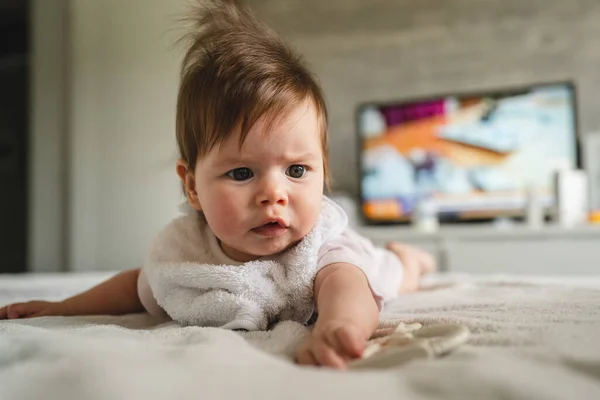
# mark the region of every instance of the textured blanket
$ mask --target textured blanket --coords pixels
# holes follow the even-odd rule
[[[324,369],[295,366],[290,360],[295,349],[308,333],[299,323],[283,322],[270,331],[241,333],[212,328],[182,327],[172,322],[153,319],[146,314],[117,317],[56,317],[0,322],[0,399],[154,399],[177,398],[310,399],[328,398],[363,399],[375,396],[379,399],[463,399],[467,398],[508,399],[538,398],[549,399],[600,398],[600,279],[545,279],[500,277],[438,276],[428,280],[428,290],[401,297],[386,309],[383,318],[429,325],[435,323],[458,323],[467,325],[472,333],[470,342],[448,356],[429,360],[415,360],[396,368],[374,371],[337,372]],[[0,303],[37,298],[59,298],[85,288],[103,277],[73,275],[65,278],[37,277],[33,279],[0,277]]]

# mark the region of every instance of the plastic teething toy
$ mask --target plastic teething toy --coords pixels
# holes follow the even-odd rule
[[[466,342],[470,336],[470,331],[466,326],[455,324],[435,325],[423,327],[419,324],[406,324],[400,323],[391,335],[375,339],[370,341],[361,358],[348,363],[350,369],[387,368],[398,366],[416,358],[432,358],[449,353]]]

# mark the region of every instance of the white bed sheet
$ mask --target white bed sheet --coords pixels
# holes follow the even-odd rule
[[[473,335],[469,343],[447,357],[431,360],[418,360],[391,370],[341,373],[324,369],[295,366],[290,360],[295,348],[307,335],[306,329],[298,324],[285,321],[269,332],[238,333],[211,328],[179,327],[175,323],[155,320],[144,314],[115,317],[60,317],[0,322],[0,399],[120,399],[209,398],[278,399],[363,398],[457,399],[474,398],[497,399],[600,399],[600,276],[579,278],[557,277],[550,278],[501,276],[438,275],[427,280],[428,290],[402,297],[385,308],[383,317],[423,323],[462,323],[470,327]],[[0,276],[0,304],[34,298],[59,299],[87,288],[110,275],[110,273],[67,275]]]

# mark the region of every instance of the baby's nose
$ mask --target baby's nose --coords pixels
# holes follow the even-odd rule
[[[281,205],[287,205],[288,201],[288,197],[287,193],[282,186],[277,184],[277,182],[269,182],[264,185],[257,198],[259,205],[272,205],[276,204]]]

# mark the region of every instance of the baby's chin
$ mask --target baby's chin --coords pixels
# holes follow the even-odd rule
[[[258,257],[263,257],[275,255],[280,253],[294,246],[299,241],[292,241],[288,240],[286,241],[277,242],[271,243],[263,243],[251,249],[247,249],[251,252],[249,253],[255,255]]]
[[[281,238],[265,238],[253,243],[249,243],[242,249],[238,249],[241,251],[256,258],[271,256],[278,254],[287,250],[297,244],[302,239],[279,237]]]

